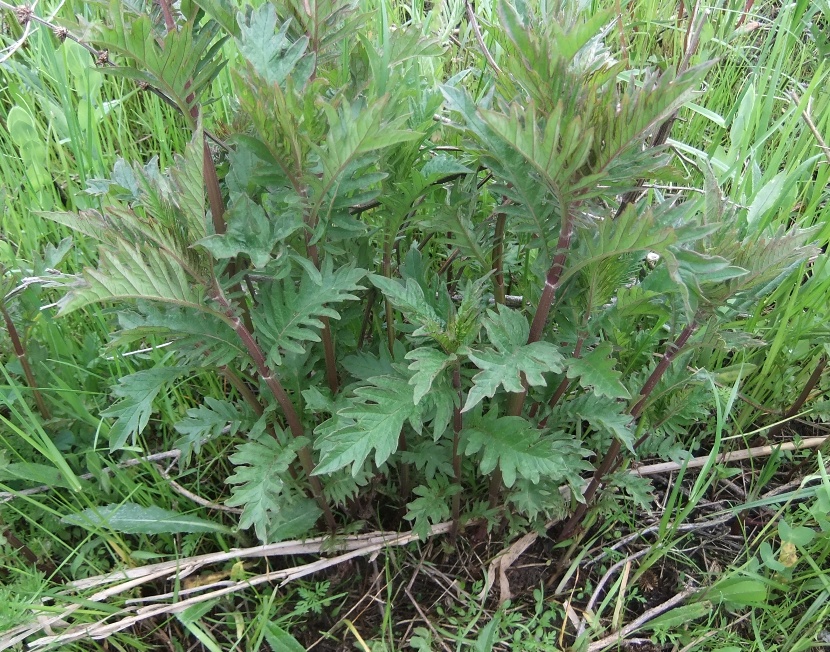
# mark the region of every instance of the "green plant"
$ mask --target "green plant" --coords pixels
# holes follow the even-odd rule
[[[735,508],[738,513],[758,507],[769,508],[767,524],[754,536],[741,564],[726,571],[721,578],[699,596],[699,600],[708,600],[712,605],[688,605],[703,607],[694,618],[708,616],[717,620],[707,625],[715,632],[719,626],[717,622],[735,621],[738,614],[750,624],[741,631],[726,632],[713,638],[711,650],[719,644],[735,644],[734,649],[785,649],[812,650],[826,635],[825,623],[829,612],[830,585],[823,570],[828,554],[827,538],[830,527],[826,518],[830,485],[823,456],[818,455],[818,473],[806,476],[798,489],[756,500]],[[663,636],[671,634],[671,622],[653,623]]]
[[[434,626],[406,639],[425,650],[441,640],[488,650],[500,640],[527,650],[615,637],[644,600],[637,583],[651,568],[676,563],[699,579],[711,571],[689,546],[711,500],[746,495],[744,510],[766,510],[765,487],[790,480],[788,455],[774,454],[762,468],[724,469],[719,456],[758,433],[776,441],[804,416],[825,421],[827,256],[807,243],[827,244],[827,123],[825,3],[760,4],[750,16],[742,3],[517,3],[271,2],[254,9],[232,2],[83,3],[69,2],[19,9],[0,37],[14,54],[0,68],[1,271],[0,478],[5,579],[16,592],[3,618],[12,629],[32,611],[84,623],[139,609],[118,595],[81,612],[62,594],[63,582],[141,563],[302,536],[314,529],[411,528],[423,538],[473,522],[541,533],[551,517],[571,517],[553,532],[565,554],[549,564],[547,588],[496,613],[460,591],[461,608],[410,590],[418,573],[388,554],[379,626],[350,610],[368,593],[331,575],[293,591],[259,592],[240,562],[229,573],[241,594],[192,606],[154,631],[193,637],[210,649],[303,647],[320,636],[347,636],[364,649],[398,649],[401,611],[420,600]],[[801,649],[821,634],[811,625],[826,612],[824,493],[791,495],[812,500],[748,540],[720,582],[694,602],[651,621],[650,636],[696,649]],[[651,484],[624,469],[630,459],[683,458],[700,447],[708,464],[672,477],[655,520]],[[631,558],[617,546],[612,568],[599,567],[595,547],[621,538],[643,548]],[[122,631],[112,642],[136,649],[149,645]],[[425,545],[424,565],[448,557]],[[45,305],[60,297],[60,318]]]
[[[216,24],[192,4],[176,15],[132,15],[119,5],[115,26],[94,32],[92,43],[124,58],[106,71],[152,86],[178,107],[194,130],[193,140],[171,170],[121,165],[118,185],[132,191],[106,194],[104,209],[46,215],[100,242],[97,268],[88,268],[59,302],[62,315],[98,302],[132,307],[119,313],[119,343],[159,335],[175,342],[176,365],[144,370],[119,380],[108,443],[117,450],[145,430],[158,393],[171,382],[209,367],[224,375],[236,392],[195,409],[178,426],[196,449],[229,422],[251,435],[229,459],[236,466],[229,504],[243,508],[241,523],[266,541],[307,531],[322,513],[332,530],[351,499],[376,474],[386,477],[383,494],[398,482],[411,519],[417,532],[450,514],[457,527],[482,478],[489,482],[490,509],[505,500],[527,518],[564,511],[557,485],[568,482],[579,502],[559,537],[570,537],[598,489],[612,478],[623,446],[632,454],[649,438],[641,423],[675,358],[683,356],[699,329],[710,337],[745,313],[812,252],[810,230],[772,229],[725,201],[705,162],[706,193],[671,202],[652,192],[619,210],[620,198],[648,180],[676,179],[666,147],[649,139],[692,96],[710,63],[680,73],[626,70],[602,43],[607,12],[586,17],[567,8],[543,21],[530,7],[499,6],[505,69],[464,88],[464,74],[439,87],[439,45],[413,26],[391,33],[388,21],[317,2],[309,23],[304,7],[267,5],[239,16],[232,33],[244,63],[233,70],[241,111],[250,127],[233,138],[222,187],[200,128],[202,93],[222,65]],[[579,472],[591,469],[582,458],[592,454],[601,459],[583,497]],[[503,305],[505,277],[522,297],[520,309]],[[457,123],[432,117],[443,102]],[[360,40],[347,38],[364,25],[373,25]],[[660,255],[657,266],[645,265],[647,252]],[[457,148],[453,157],[437,145]]]

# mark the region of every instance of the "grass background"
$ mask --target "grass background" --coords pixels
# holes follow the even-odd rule
[[[568,571],[568,577],[587,572],[578,593],[556,597],[554,588],[537,587],[501,611],[475,600],[482,574],[462,570],[470,552],[453,565],[461,590],[428,606],[433,629],[420,624],[402,641],[396,603],[406,569],[418,564],[420,551],[393,552],[375,562],[376,592],[382,606],[372,618],[345,617],[364,588],[311,578],[281,591],[265,584],[231,599],[158,623],[153,630],[127,630],[111,637],[108,644],[121,649],[190,649],[191,642],[207,649],[275,649],[280,631],[331,630],[333,639],[372,649],[439,648],[439,640],[454,649],[555,649],[569,619],[568,602],[590,599],[600,579],[618,562],[578,644],[596,641],[627,623],[648,598],[644,577],[670,567],[714,586],[706,610],[697,603],[681,607],[637,634],[685,650],[801,650],[828,642],[830,574],[827,514],[830,510],[830,486],[820,454],[797,452],[750,461],[739,471],[714,464],[692,477],[670,477],[662,512],[646,515],[622,510],[606,519]],[[46,425],[34,409],[33,396],[6,333],[0,334],[0,461],[5,466],[43,459],[42,480],[57,490],[6,500],[0,513],[5,540],[0,593],[0,630],[11,630],[28,617],[30,605],[57,611],[60,586],[22,556],[6,533],[25,544],[39,559],[53,560],[62,579],[97,575],[120,563],[132,565],[255,543],[216,533],[127,537],[66,525],[60,518],[100,503],[126,500],[173,509],[186,501],[150,461],[122,469],[106,447],[107,423],[97,415],[110,403],[110,388],[118,378],[164,360],[168,353],[154,341],[137,351],[106,348],[114,315],[93,307],[59,320],[41,306],[55,299],[47,288],[30,286],[7,302],[52,419]],[[719,59],[698,99],[682,113],[671,135],[679,158],[705,155],[728,200],[756,211],[770,225],[817,225],[820,244],[830,241],[827,184],[830,167],[827,74],[829,7],[826,2],[760,3],[726,0],[684,7],[705,18],[697,60]],[[171,162],[190,137],[180,117],[157,96],[100,74],[83,48],[36,26],[18,48],[24,29],[9,10],[3,12],[2,41],[9,50],[0,70],[0,255],[8,294],[28,276],[45,273],[50,253],[71,233],[37,214],[44,210],[101,208],[96,197],[85,192],[91,180],[108,178],[117,160]],[[811,376],[827,359],[829,270],[824,252],[737,327],[765,342],[744,352],[739,360],[698,350],[695,363],[714,372],[716,410],[700,418],[699,444],[719,439],[724,449],[753,446],[784,416],[799,418],[786,433],[789,438],[821,433],[830,410],[824,401],[828,380],[822,375],[797,413],[788,415]],[[676,65],[683,53],[690,21],[674,2],[592,2],[591,11],[607,6],[620,13],[606,40],[635,67]],[[483,63],[463,2],[434,4],[363,0],[360,7],[395,24],[410,22],[456,43],[461,55],[434,72],[438,80]],[[696,529],[683,530],[703,501],[712,502],[712,488],[732,485],[741,499],[743,548],[731,551],[729,564],[702,565]],[[228,390],[215,377],[186,378],[160,398],[149,435],[132,453],[169,450],[177,437],[171,426],[205,396],[221,396]],[[221,503],[233,440],[209,444],[198,462],[175,481]],[[235,96],[231,75],[224,71],[215,82],[206,126],[221,136],[234,130]],[[645,527],[645,516],[658,530],[635,570],[622,552],[610,548],[620,531]],[[72,1],[37,5],[37,14],[55,21],[75,15],[94,22],[107,6]],[[497,63],[505,55],[492,1],[474,6],[484,42]],[[60,270],[71,274],[96,259],[95,247],[75,236]],[[69,467],[92,473],[82,492],[67,492],[70,482],[59,470]],[[93,623],[118,604],[84,604],[83,615]],[[4,471],[1,489],[15,493],[30,486]],[[705,185],[693,166],[687,166],[689,187]],[[799,562],[787,567],[785,543],[794,545]],[[231,527],[233,514],[210,515]],[[734,385],[739,366],[744,370],[740,387]],[[234,60],[234,46],[228,43],[225,55]],[[102,645],[75,643],[80,650]]]

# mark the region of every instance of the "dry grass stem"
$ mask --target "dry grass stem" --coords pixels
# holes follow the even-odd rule
[[[593,643],[588,646],[587,652],[599,652],[609,646],[621,643],[626,637],[654,618],[676,606],[695,593],[696,589],[690,588],[682,591],[665,602],[645,612],[639,617],[621,629],[616,633]]]
[[[738,451],[726,452],[718,456],[717,463],[725,464],[743,460],[765,457],[777,452],[794,451],[820,447],[830,439],[830,434],[828,436],[809,438],[796,442],[783,442],[779,444],[760,446]],[[704,467],[709,460],[709,456],[702,456],[691,459],[683,464],[671,462],[661,463],[637,467],[631,470],[632,473],[642,476],[649,475],[655,475],[685,469]]]
[[[104,619],[94,623],[79,625],[57,635],[42,637],[30,643],[30,649],[91,638],[103,638],[152,617],[180,612],[191,606],[268,582],[280,581],[281,585],[340,564],[357,557],[371,554],[390,546],[401,546],[420,539],[414,532],[398,533],[376,532],[333,541],[328,536],[306,541],[290,541],[221,553],[209,554],[112,573],[71,583],[69,588],[77,590],[127,579],[88,598],[86,602],[99,602],[156,579],[180,580],[203,566],[232,559],[299,554],[318,554],[327,550],[346,550],[344,554],[285,569],[262,574],[237,582],[220,582],[204,588],[216,588],[208,592],[175,602],[123,609],[116,614],[120,619],[111,623]],[[0,649],[4,649],[48,627],[55,627],[80,608],[81,604],[74,604],[61,613],[24,626],[0,639]],[[452,524],[447,522],[432,526],[428,537],[449,532]],[[180,592],[169,595],[180,598]]]
[[[478,24],[471,2],[467,0],[466,7],[467,16],[474,33],[477,42],[486,60],[496,74],[501,74],[501,70],[490,53],[485,43]]]

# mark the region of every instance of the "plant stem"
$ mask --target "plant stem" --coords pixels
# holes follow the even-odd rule
[[[465,0],[466,10],[469,23],[472,28],[476,40],[487,62],[498,76],[501,74],[501,70],[489,51],[485,43],[478,24],[473,7],[470,0]]]
[[[337,372],[334,342],[329,318],[325,316],[320,318],[323,326],[321,333],[321,337],[323,341],[327,383],[333,395],[339,391],[339,378]]]
[[[741,27],[744,22],[749,14],[754,4],[755,0],[746,0],[743,11],[741,13],[735,28]]]
[[[208,141],[208,136],[202,129],[203,147],[203,177],[211,213],[211,220],[216,236],[226,233],[225,206],[216,168]],[[180,106],[171,101],[187,120],[190,127],[194,132],[200,125],[201,105],[194,101],[196,94],[192,93],[186,97],[187,104],[192,104],[188,112],[187,106]],[[171,32],[177,29],[170,0],[159,0],[159,5],[162,11],[167,31]],[[243,303],[240,307],[243,323],[248,331],[253,332],[253,324],[247,304]],[[237,259],[231,259],[228,263],[225,272],[229,278],[235,277],[238,271]],[[244,297],[241,283],[237,283],[232,290]],[[190,89],[191,79],[184,84],[186,89]],[[251,294],[252,300],[256,298]]]
[[[808,379],[801,392],[790,408],[783,416],[784,420],[788,420],[796,416],[808,399],[811,392],[819,381],[827,365],[828,359],[823,355]],[[773,438],[779,435],[783,429],[784,422],[775,425],[770,429],[767,435],[768,438]]]
[[[222,293],[217,282],[214,294],[214,298],[221,306],[229,323],[250,355],[258,372],[266,384],[282,410],[292,436],[299,439],[305,435],[305,431],[299,416],[290,398],[280,382],[268,366],[265,355],[250,332],[240,318],[235,315],[233,308]],[[312,495],[317,501],[323,513],[328,526],[332,531],[336,531],[336,521],[324,497],[321,483],[318,477],[312,475],[314,464],[308,445],[304,445],[297,452],[300,461],[309,483]]]
[[[696,18],[696,6],[685,37],[684,55],[677,69],[678,75],[688,70],[691,60],[699,45],[702,30],[706,22],[707,13],[703,12]],[[667,142],[678,116],[678,111],[675,111],[661,123],[651,142],[650,147],[655,148],[662,147]],[[640,178],[635,185],[636,189],[630,191],[624,194],[616,213],[614,219],[619,218],[627,207],[636,201],[642,192],[639,188],[644,181]],[[755,0],[748,0],[749,4]]]
[[[573,232],[572,216],[570,212],[570,205],[564,203],[563,208],[562,223],[556,253],[546,276],[545,285],[530,328],[527,343],[529,344],[540,340],[559,286],[570,246]],[[521,416],[527,394],[526,385],[523,378],[524,391],[510,394],[508,405],[508,416]]]
[[[224,366],[219,369],[222,374],[239,393],[242,398],[253,410],[257,417],[261,417],[266,411],[259,400],[240,376],[227,366]],[[278,436],[273,424],[269,421],[266,425],[266,429],[273,438],[279,440]],[[289,465],[289,473],[294,480],[298,480],[298,473],[293,463]]]
[[[617,26],[619,31],[619,36],[621,57],[625,62],[627,67],[629,63],[628,46],[624,30],[624,24],[620,0],[615,0],[615,10]]]
[[[7,331],[11,340],[14,351],[19,361],[28,385],[31,390],[38,410],[43,420],[47,421],[51,419],[51,414],[41,393],[38,388],[37,382],[28,360],[26,351],[15,325],[12,320],[10,315],[4,305],[0,304],[0,311],[3,317]]]
[[[527,343],[530,344],[540,340],[559,286],[569,250],[573,232],[573,219],[571,213],[570,204],[562,203],[562,220],[556,253],[546,276],[545,285],[537,309],[530,327]],[[508,401],[507,414],[511,416],[521,416],[527,394],[527,384],[523,376],[522,381],[524,388],[521,392],[510,393]],[[489,495],[491,508],[498,504],[501,491],[501,473],[498,467],[491,476]]]
[[[494,299],[496,304],[504,305],[506,297],[503,270],[503,255],[504,237],[507,215],[502,211],[497,214],[496,220],[492,256],[492,268],[494,272]],[[492,509],[498,504],[501,492],[502,478],[501,470],[497,467],[491,476],[489,490],[489,504]],[[454,442],[454,465],[457,449]],[[508,200],[504,199],[502,205],[506,204]]]
[[[494,241],[492,253],[492,268],[494,272],[494,295],[495,303],[501,305],[505,303],[506,292],[504,283],[503,264],[504,236],[507,216],[505,212],[501,211],[497,216],[495,226]]]
[[[385,315],[387,330],[387,343],[390,354],[394,351],[395,331],[394,314],[392,305],[388,299],[384,299],[385,303]],[[391,279],[392,275],[391,264],[391,243],[387,241],[385,245],[382,264],[382,273],[384,277]]]
[[[606,476],[616,468],[617,458],[622,448],[619,439],[614,439],[606,454],[597,468],[589,484],[584,493],[584,502],[579,503],[574,513],[563,527],[557,538],[557,543],[569,538],[581,523],[598,490],[602,485]],[[697,321],[693,319],[681,332],[673,343],[668,345],[660,361],[644,384],[638,402],[628,411],[634,422],[641,416],[647,400],[675,357],[685,346],[691,336],[698,327]]]
[[[208,143],[207,137],[203,135],[203,178],[206,188],[214,231],[218,235],[224,234],[226,230],[225,213],[225,207],[217,172]],[[243,323],[248,331],[253,332],[254,328],[248,305],[243,302],[240,307]],[[236,259],[232,259],[228,262],[225,272],[229,278],[234,277],[238,271]],[[233,291],[244,297],[244,292],[240,282],[233,286]],[[250,292],[252,301],[256,301],[254,294]],[[197,111],[198,118],[198,105],[193,108]]]
[[[488,492],[488,504],[490,509],[494,509],[499,505],[503,481],[502,472],[500,466],[496,466],[496,467],[491,474]]]
[[[224,217],[225,208],[215,164],[209,147],[207,135],[203,133],[203,178],[207,191],[214,230],[217,235],[225,234],[226,228]],[[170,0],[159,0],[159,5],[162,11],[167,31],[171,32],[177,30]],[[193,121],[192,125],[197,125],[200,113],[200,105],[197,103],[192,106],[189,112],[189,116]],[[234,260],[228,266],[228,274],[233,277],[236,272]],[[187,107],[178,107],[184,116],[188,116]],[[246,311],[246,326],[250,329],[251,325]],[[192,93],[186,100],[192,101],[193,97]]]
[[[323,327],[321,331],[321,338],[323,342],[327,384],[332,393],[336,395],[339,390],[339,380],[337,372],[334,344],[329,317],[322,317],[321,320]],[[316,244],[310,244],[309,240],[312,234],[308,231],[306,236],[307,250],[312,261],[317,269],[320,269],[319,253]]]
[[[573,220],[570,210],[570,205],[566,204],[563,206],[562,223],[556,253],[547,274],[543,291],[531,325],[528,340],[529,344],[540,340],[544,330],[555,296],[560,284],[562,275],[569,250],[573,232]]]
[[[165,23],[165,26],[168,32],[173,32],[176,28],[175,21],[172,12],[169,0],[159,0],[158,4],[161,8]]]
[[[462,397],[461,393],[462,389],[460,371],[460,362],[456,362],[453,371],[453,387],[456,391],[458,395],[458,403],[454,406],[453,415],[453,442],[452,463],[455,482],[461,488],[461,457],[459,452],[460,434],[463,428],[463,418],[461,413]],[[453,495],[452,500],[452,521],[451,540],[455,542],[460,523],[460,515],[461,495],[460,491]]]
[[[409,501],[411,493],[410,464],[407,462],[402,462],[400,469],[400,495],[404,503]],[[399,451],[404,452],[407,450],[407,446],[405,434],[405,430],[402,428],[399,434],[398,449]]]
[[[442,264],[437,273],[438,276],[442,276],[448,271],[452,264],[458,257],[460,254],[460,249],[455,248],[447,258]],[[448,285],[450,282],[448,280]]]
[[[362,213],[378,207],[381,205],[381,201],[377,199],[373,199],[364,203],[353,206],[349,209],[350,214],[354,215],[358,215]],[[433,182],[429,187],[439,187],[469,174],[469,172],[461,172],[447,175]],[[477,173],[482,168],[478,168],[475,173]]]
[[[55,573],[57,569],[51,559],[47,559],[41,562],[33,551],[24,543],[13,534],[10,529],[4,529],[2,535],[10,547],[18,552],[33,566],[38,570],[49,576]]]
[[[640,397],[636,404],[631,408],[629,412],[634,419],[638,419],[642,412],[649,397],[671,363],[680,351],[684,348],[692,334],[697,330],[699,324],[695,318],[681,331],[676,340],[668,345],[660,361],[643,386],[640,392]]]
[[[362,349],[369,331],[369,325],[372,319],[372,314],[377,293],[377,289],[373,286],[368,290],[366,297],[366,305],[364,309],[364,313],[357,345],[358,350]]]
[[[207,192],[214,232],[218,235],[224,234],[226,230],[226,226],[224,216],[225,208],[215,164],[208,143],[207,138],[205,136],[203,150],[203,176]]]
[[[240,376],[227,366],[223,366],[218,370],[239,393],[242,398],[253,410],[257,417],[261,417],[265,411],[262,405],[254,393]]]
[[[565,376],[557,387],[548,403],[550,408],[553,409],[565,394],[571,383],[571,379]],[[540,405],[540,402],[536,402],[531,408],[529,415],[531,418],[535,417]],[[539,426],[541,428],[545,427],[548,418],[546,417],[540,421]]]

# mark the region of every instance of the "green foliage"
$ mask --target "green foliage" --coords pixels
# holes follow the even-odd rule
[[[419,486],[413,489],[413,494],[418,496],[407,505],[408,510],[404,518],[413,522],[412,530],[426,541],[430,524],[435,524],[449,518],[450,512],[447,499],[461,491],[461,487],[454,485],[450,485],[447,476],[442,475],[433,477],[426,485]]]
[[[496,417],[489,414],[474,421],[463,431],[466,455],[473,455],[481,451],[480,470],[487,475],[499,466],[506,487],[512,487],[518,476],[537,484],[542,478],[571,482],[577,487],[579,483],[579,472],[592,468],[581,460],[584,453],[577,442],[561,437],[547,437],[529,422],[521,417]]]
[[[232,496],[225,502],[232,507],[241,507],[240,528],[254,527],[258,537],[264,541],[274,536],[279,527],[296,519],[299,512],[291,509],[294,501],[286,486],[285,474],[296,455],[296,448],[303,443],[297,439],[287,446],[283,446],[270,435],[259,435],[258,437],[238,446],[235,453],[229,458],[236,468],[235,473],[226,480],[232,486]],[[315,522],[319,515],[313,506],[302,504],[303,522],[309,526]]]
[[[105,76],[90,75],[81,46],[62,52],[51,40],[38,42],[51,57],[60,52],[64,75],[19,67],[1,102],[8,134],[3,178],[23,180],[31,207],[48,219],[50,245],[42,255],[30,245],[37,227],[19,228],[0,242],[3,316],[11,346],[3,346],[4,402],[0,480],[16,491],[39,482],[76,491],[38,517],[96,533],[70,554],[87,559],[102,532],[112,550],[129,551],[130,535],[211,534],[217,539],[187,538],[189,548],[233,545],[246,535],[180,511],[180,497],[163,496],[101,457],[99,435],[116,455],[176,447],[183,481],[198,495],[203,485],[238,513],[238,525],[266,543],[328,529],[357,530],[372,516],[383,529],[410,527],[424,539],[433,524],[481,517],[536,529],[597,499],[580,493],[597,467],[595,487],[609,486],[600,506],[611,515],[621,499],[648,509],[652,495],[648,482],[615,469],[622,457],[683,459],[710,443],[705,425],[715,407],[704,378],[748,387],[740,428],[759,420],[757,406],[800,394],[784,381],[825,356],[827,258],[815,245],[826,245],[826,172],[807,118],[827,114],[822,67],[789,106],[789,88],[742,71],[712,109],[703,82],[712,87],[735,71],[709,60],[740,46],[740,34],[705,32],[700,50],[679,58],[666,53],[677,29],[660,32],[667,49],[643,52],[652,21],[627,45],[627,26],[610,11],[589,12],[585,3],[497,2],[476,7],[486,34],[471,39],[463,7],[292,0],[249,8],[212,0],[192,3],[111,3],[108,20],[66,22],[110,57]],[[799,573],[785,563],[814,544],[825,527],[823,493],[802,522],[789,518],[759,550],[765,568],[789,581]],[[127,91],[135,81],[179,110],[150,122],[127,118],[108,155],[75,124],[82,113],[89,126],[133,105],[151,105],[156,95]],[[773,583],[755,570],[716,585],[713,595],[730,609],[767,603]],[[781,8],[781,35],[818,34],[827,14],[801,3]],[[300,645],[266,611],[255,646],[293,649]],[[458,643],[490,649],[512,614],[506,611]],[[179,133],[173,152],[127,147],[133,138]],[[216,644],[197,623],[208,612],[195,609],[180,620],[195,637]],[[58,112],[48,78],[78,96]],[[487,47],[499,65],[469,69]],[[73,250],[63,239],[66,228],[78,234]],[[55,159],[65,168],[59,176],[45,173]],[[80,341],[64,323],[88,328]],[[40,307],[56,302],[61,321]],[[757,70],[775,70],[776,61],[764,58]],[[799,148],[789,163],[790,136]]]
[[[256,203],[246,195],[241,195],[224,216],[228,223],[227,231],[222,235],[214,234],[202,239],[199,243],[217,259],[231,259],[242,253],[246,254],[255,267],[265,267],[271,259],[271,253],[277,243],[283,240],[302,227],[301,216],[295,213],[286,212],[274,217],[268,215],[263,207]]]
[[[318,2],[313,9],[322,21],[307,25],[306,7],[279,8],[269,3],[239,16],[231,30],[225,5],[208,4],[210,19],[192,5],[170,20],[118,10],[111,27],[98,28],[98,41],[136,66],[118,65],[108,72],[149,84],[178,105],[195,132],[190,144],[169,170],[119,163],[110,180],[95,183],[103,208],[78,214],[54,211],[47,216],[100,242],[97,266],[87,268],[60,301],[62,315],[99,303],[122,308],[117,344],[161,336],[171,343],[180,366],[145,369],[121,379],[111,408],[110,448],[136,443],[162,390],[185,373],[210,368],[233,380],[237,395],[206,399],[176,424],[185,463],[225,432],[250,436],[231,457],[232,506],[243,507],[240,525],[268,541],[287,523],[311,525],[319,507],[334,526],[325,495],[342,505],[373,474],[417,476],[408,515],[419,531],[440,519],[479,475],[511,490],[510,503],[534,516],[555,508],[551,486],[564,481],[578,492],[587,454],[602,454],[613,438],[634,454],[637,425],[625,400],[649,401],[667,368],[654,368],[653,357],[670,344],[661,331],[707,320],[711,328],[750,309],[808,255],[811,232],[794,227],[771,232],[760,225],[774,199],[759,197],[742,220],[721,200],[717,180],[704,164],[705,193],[675,204],[655,194],[632,204],[623,195],[644,183],[677,179],[667,150],[650,144],[656,129],[695,95],[711,62],[680,71],[626,70],[604,45],[606,13],[588,17],[569,10],[542,19],[531,6],[498,5],[509,65],[475,92],[461,75],[448,82],[426,73],[441,60],[442,50],[410,28],[349,40],[346,35],[368,18]],[[217,216],[217,194],[199,125],[200,97],[223,65],[222,42],[231,37],[244,64],[235,68],[243,129],[231,142],[225,178],[229,208]],[[507,273],[517,281],[523,307],[485,309],[489,288]],[[677,454],[682,432],[665,425],[659,449]],[[303,520],[291,514],[305,489],[318,503]],[[435,124],[441,91],[448,111],[463,123]],[[435,146],[446,141],[460,150],[451,156]],[[660,256],[656,266],[646,264],[648,253]],[[694,379],[680,377],[676,393]],[[498,237],[493,219],[505,220]]]
[[[134,445],[137,436],[147,427],[155,398],[165,386],[188,371],[187,367],[161,367],[137,372],[119,379],[118,386],[113,389],[113,394],[121,400],[103,412],[102,416],[115,418],[116,420],[110,430],[110,448],[114,450],[122,448],[129,438]]]
[[[415,323],[420,327],[415,333],[430,336],[440,342],[446,328],[446,320],[439,315],[431,300],[427,298],[424,287],[415,278],[407,278],[403,280],[393,280],[377,275],[371,275],[370,279],[374,286],[382,291],[387,300],[393,305],[401,310],[407,318]]]
[[[162,509],[156,506],[145,507],[134,503],[123,503],[116,505],[111,505],[90,508],[79,513],[65,516],[61,521],[73,525],[77,525],[92,530],[104,529],[131,534],[163,534],[209,532],[229,532],[228,528],[199,517]]]
[[[569,360],[567,364],[567,378],[579,378],[580,385],[586,389],[590,388],[596,396],[605,396],[613,399],[630,398],[629,392],[620,381],[621,372],[614,370],[616,360],[611,358],[612,346],[608,343],[602,343],[581,358]]]
[[[562,410],[567,413],[585,421],[593,428],[601,434],[606,436],[601,441],[608,442],[607,435],[611,435],[623,443],[630,451],[634,453],[634,432],[632,428],[632,417],[626,413],[624,405],[604,397],[584,395],[569,402]]]
[[[242,427],[250,431],[254,426],[252,416],[247,406],[238,406],[231,402],[210,397],[205,397],[205,404],[187,410],[187,417],[175,424],[175,430],[184,436],[175,442],[176,448],[181,451],[182,464],[188,464],[192,454],[198,455],[203,445],[213,439],[217,438],[227,430],[230,435],[235,435]]]
[[[179,29],[166,30],[149,16],[125,10],[124,5],[114,0],[110,4],[113,26],[100,26],[99,31],[93,38],[97,46],[111,53],[123,56],[136,67],[117,65],[107,69],[108,74],[143,83],[159,90],[172,100],[185,116],[191,116],[191,110],[200,100],[200,96],[210,85],[225,64],[220,54],[222,40],[216,38],[220,27],[210,20],[199,27],[199,17],[195,11],[188,16]]]
[[[274,623],[268,623],[265,630],[265,639],[273,650],[283,652],[300,652],[306,650],[291,634]]]
[[[201,296],[190,284],[189,280],[176,256],[159,250],[145,250],[119,241],[111,250],[100,250],[98,269],[88,270],[84,281],[59,305],[64,314],[93,303],[148,300],[197,309],[201,307]]]
[[[308,38],[304,36],[292,42],[287,35],[291,21],[285,21],[277,32],[276,30],[278,18],[274,6],[270,4],[265,4],[253,11],[247,20],[240,20],[240,52],[260,76],[270,84],[282,84],[303,56],[308,44]]]
[[[473,377],[473,384],[462,411],[469,411],[486,398],[492,398],[501,385],[508,392],[522,392],[524,383],[530,386],[546,386],[545,372],[562,373],[564,359],[555,346],[546,342],[526,343],[529,331],[527,320],[517,311],[503,309],[499,312],[489,311],[483,323],[489,342],[494,348],[481,351],[467,350],[466,355],[481,371]]]
[[[409,366],[409,370],[414,372],[408,383],[414,386],[414,394],[413,399],[416,405],[429,393],[437,377],[452,366],[458,359],[455,354],[447,354],[432,348],[421,347],[408,352],[405,357],[414,361]]]
[[[268,359],[271,364],[280,365],[282,361],[281,351],[301,354],[305,352],[303,343],[309,341],[320,342],[319,330],[324,326],[321,318],[340,319],[340,312],[328,306],[359,299],[353,292],[363,289],[358,283],[366,272],[347,265],[335,271],[330,258],[325,261],[321,270],[302,259],[297,259],[302,269],[302,276],[297,284],[291,277],[285,281],[275,280],[261,287],[261,304],[253,311],[252,318],[262,345],[268,351]]]
[[[380,376],[369,379],[369,384],[355,390],[355,400],[347,407],[339,411],[330,426],[323,424],[321,428],[326,434],[318,439],[316,444],[321,452],[320,461],[315,470],[316,474],[328,473],[352,465],[352,476],[357,477],[366,459],[374,449],[374,462],[379,467],[397,450],[399,437],[403,425],[408,422],[419,432],[421,428],[421,410],[414,400],[413,389],[404,378],[393,376]]]

